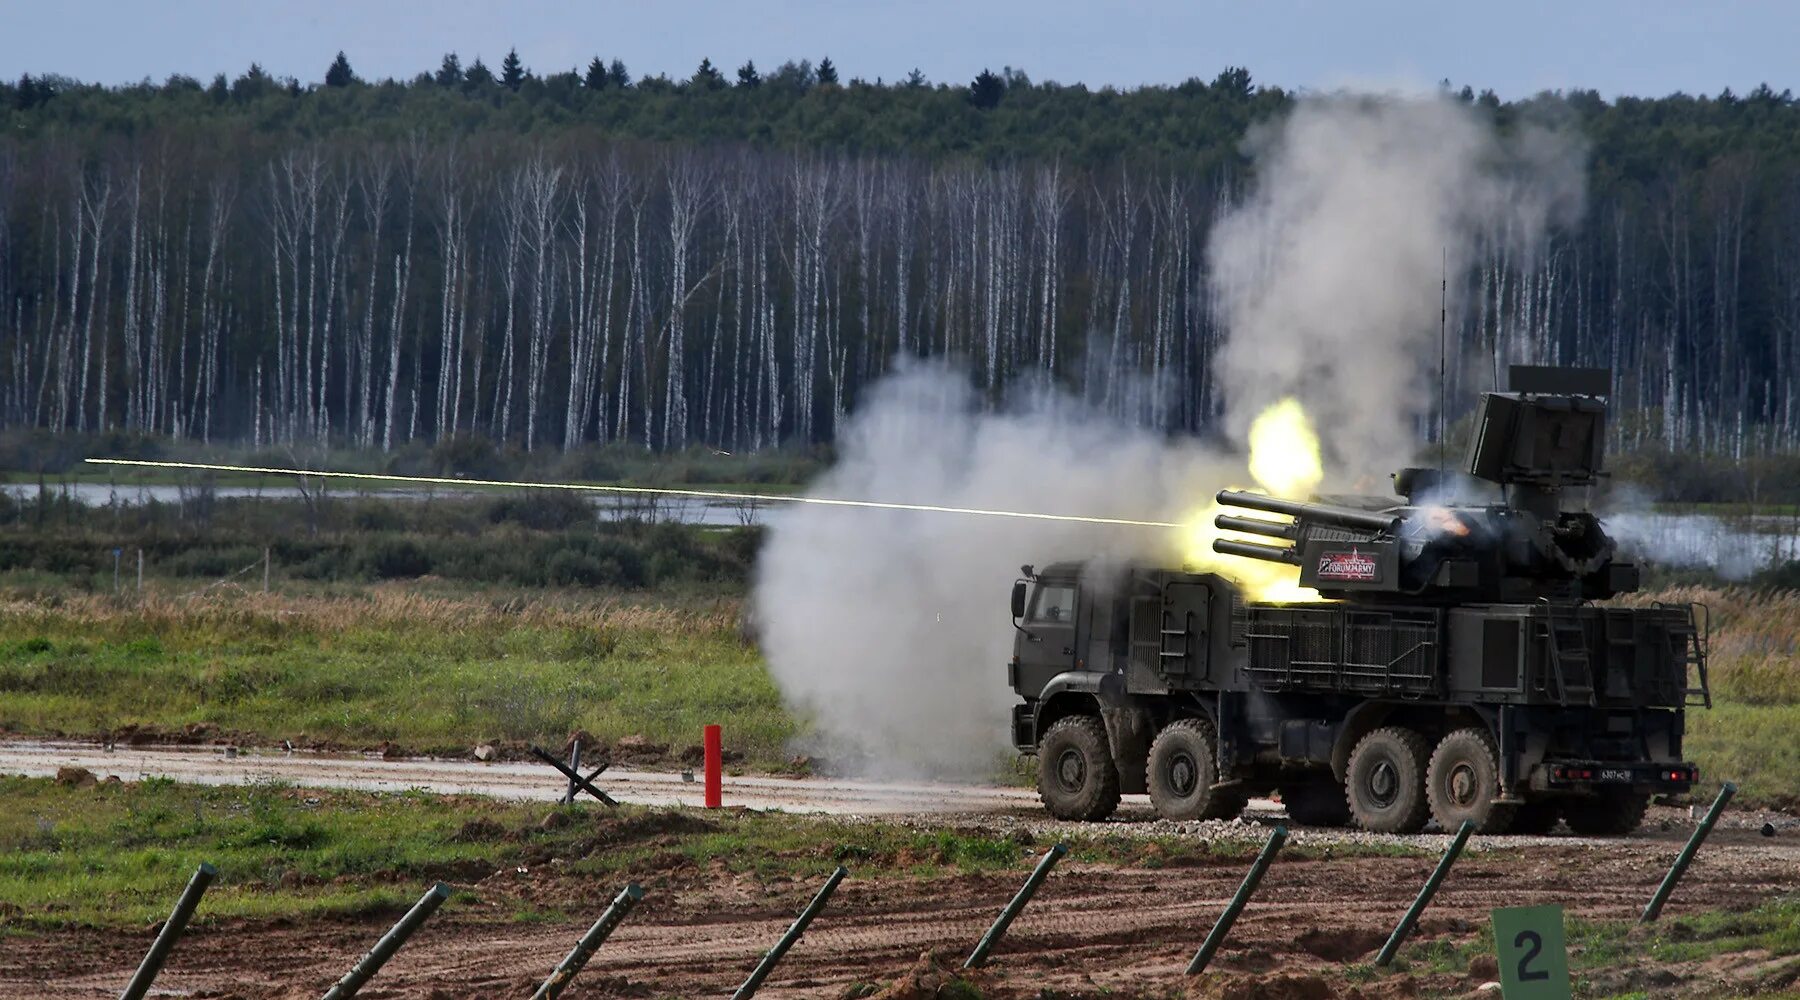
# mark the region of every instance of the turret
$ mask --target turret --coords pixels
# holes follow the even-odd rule
[[[1514,366],[1509,372],[1509,392],[1483,394],[1464,476],[1451,477],[1429,469],[1404,469],[1393,477],[1404,501],[1386,497],[1336,498],[1337,503],[1308,503],[1237,491],[1221,491],[1220,504],[1290,518],[1287,522],[1222,513],[1214,521],[1219,529],[1275,539],[1277,544],[1220,538],[1212,546],[1219,553],[1299,566],[1301,584],[1334,598],[1369,601],[1396,599],[1442,603],[1600,599],[1637,589],[1638,577],[1634,566],[1614,561],[1615,547],[1592,512],[1564,509],[1571,492],[1580,491],[1582,501],[1601,475],[1609,375],[1605,370]]]

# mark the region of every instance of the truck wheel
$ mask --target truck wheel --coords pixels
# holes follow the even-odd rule
[[[1098,718],[1087,716],[1069,716],[1057,721],[1045,733],[1038,750],[1039,789],[1041,798],[1048,812],[1057,819],[1088,821],[1103,820],[1113,813],[1120,801],[1118,776],[1111,756],[1104,726]]]
[[[1344,790],[1329,773],[1282,783],[1279,790],[1291,822],[1305,826],[1342,827],[1350,822],[1350,814]]]
[[[1346,796],[1349,809],[1359,826],[1368,831],[1384,833],[1415,833],[1423,828],[1428,814],[1425,780],[1428,746],[1421,734],[1403,727],[1385,727],[1370,732],[1358,742],[1349,759],[1346,787]]]
[[[1559,802],[1554,799],[1531,799],[1516,807],[1510,832],[1519,835],[1547,835],[1556,825],[1559,818]]]
[[[1645,794],[1613,791],[1605,791],[1590,797],[1571,798],[1564,801],[1562,811],[1563,818],[1575,833],[1590,836],[1615,836],[1629,834],[1639,827],[1647,810],[1649,796]]]
[[[1485,730],[1470,727],[1452,731],[1441,740],[1431,756],[1426,782],[1431,814],[1445,832],[1454,832],[1466,821],[1473,821],[1476,833],[1503,834],[1511,827],[1516,807],[1513,803],[1498,804],[1494,800],[1501,794],[1497,751]]]
[[[1148,756],[1146,786],[1153,805],[1161,817],[1174,820],[1215,819],[1231,816],[1242,811],[1246,797],[1232,790],[1213,791],[1212,787],[1218,780],[1216,729],[1206,719],[1190,718],[1175,721],[1162,729],[1153,742]]]

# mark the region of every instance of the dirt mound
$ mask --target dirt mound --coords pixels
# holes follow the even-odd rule
[[[983,992],[978,983],[964,975],[948,956],[927,952],[921,954],[912,967],[888,986],[876,992],[865,994],[870,1000],[937,1000],[944,997],[969,996],[982,996]]]
[[[1221,983],[1216,993],[1203,993],[1199,995],[1218,1000],[1338,1000],[1339,994],[1326,980],[1317,976],[1301,974],[1278,974],[1267,976],[1249,976],[1234,978]]]
[[[92,772],[84,768],[65,766],[58,768],[54,781],[59,785],[74,787],[90,787],[97,784],[98,780]]]
[[[1372,928],[1337,928],[1331,929],[1313,928],[1299,935],[1295,940],[1300,949],[1313,956],[1331,962],[1344,962],[1356,960],[1375,951],[1386,941],[1386,935]]]

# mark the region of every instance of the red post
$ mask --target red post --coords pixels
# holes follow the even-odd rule
[[[721,729],[718,724],[704,726],[705,782],[705,807],[711,809],[721,808],[722,803],[722,754]]]

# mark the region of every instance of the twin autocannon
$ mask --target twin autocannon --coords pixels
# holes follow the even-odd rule
[[[1469,819],[1486,832],[1547,830],[1561,820],[1580,833],[1623,833],[1636,828],[1652,795],[1688,791],[1698,774],[1682,756],[1685,708],[1708,703],[1704,609],[1691,605],[1621,606],[1595,603],[1636,589],[1638,578],[1586,504],[1602,472],[1608,375],[1601,370],[1514,368],[1510,392],[1484,395],[1464,472],[1410,469],[1395,475],[1397,497],[1327,497],[1305,502],[1231,490],[1218,494],[1220,504],[1258,515],[1219,514],[1217,553],[1292,565],[1321,602],[1254,601],[1226,575],[1156,567],[1110,568],[1067,562],[1027,573],[1014,587],[1014,744],[1038,758],[1040,793],[1051,814],[1095,820],[1111,814],[1122,794],[1146,792],[1159,813],[1174,820],[1233,816],[1250,795],[1277,792],[1297,822],[1410,833],[1432,819],[1448,830]]]

